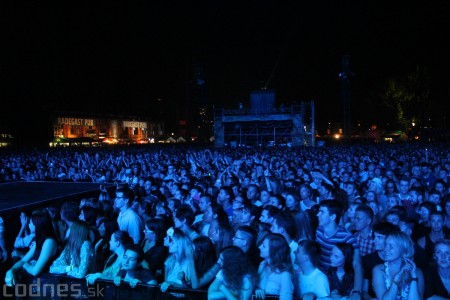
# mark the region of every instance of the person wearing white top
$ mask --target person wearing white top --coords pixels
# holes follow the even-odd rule
[[[317,242],[310,240],[301,240],[296,252],[296,263],[299,267],[295,274],[295,296],[300,297],[304,300],[330,296],[330,290],[327,276],[317,268],[320,256],[320,246]]]
[[[116,197],[114,203],[115,208],[120,210],[117,220],[118,225],[120,230],[128,232],[129,236],[134,240],[134,244],[139,244],[141,239],[141,233],[143,230],[143,223],[141,219],[137,213],[131,208],[131,205],[134,200],[134,195],[131,189],[127,187],[123,187],[116,190]]]

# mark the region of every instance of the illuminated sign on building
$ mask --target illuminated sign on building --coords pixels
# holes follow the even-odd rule
[[[57,119],[57,124],[62,125],[69,125],[88,126],[94,126],[94,120],[92,119],[74,118],[66,118],[60,117],[58,118]]]
[[[147,128],[147,122],[129,121],[123,121],[123,127],[127,128]]]

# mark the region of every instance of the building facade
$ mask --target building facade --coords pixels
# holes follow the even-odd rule
[[[74,141],[91,141],[96,143],[103,142],[114,144],[121,143],[147,143],[153,139],[154,140],[165,134],[164,129],[164,124],[160,122],[155,122],[136,120],[130,118],[98,117],[90,117],[56,116],[53,121],[53,129],[54,143],[59,143],[56,141],[63,141],[67,142]]]

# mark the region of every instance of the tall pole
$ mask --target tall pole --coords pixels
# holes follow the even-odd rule
[[[342,61],[343,69],[339,76],[341,79],[341,93],[343,105],[344,113],[344,129],[343,133],[346,140],[350,140],[351,134],[351,91],[350,78],[352,74],[349,67],[349,63],[350,55],[344,55]]]

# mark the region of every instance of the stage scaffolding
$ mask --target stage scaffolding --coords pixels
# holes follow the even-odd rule
[[[257,111],[250,109],[227,110],[220,108],[214,110],[214,139],[215,147],[234,146],[267,146],[280,145],[303,146],[315,146],[315,140],[314,101],[305,101],[298,104],[294,104],[288,107],[274,108],[263,111]]]

